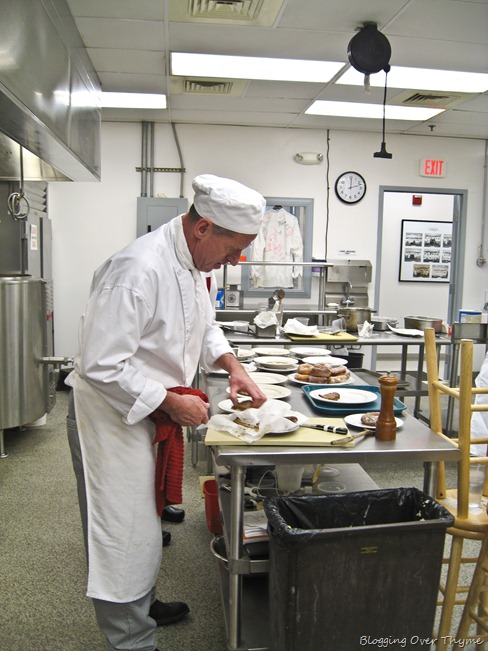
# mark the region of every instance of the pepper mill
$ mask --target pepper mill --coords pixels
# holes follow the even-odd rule
[[[397,377],[388,374],[379,378],[381,397],[381,404],[380,411],[376,425],[375,436],[378,440],[387,441],[396,440],[396,422],[394,414],[394,398],[398,381]]]

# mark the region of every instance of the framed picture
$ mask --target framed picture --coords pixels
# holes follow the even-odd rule
[[[413,220],[402,220],[400,257],[399,272],[399,282],[423,282],[448,283],[450,279],[452,240],[452,222]]]

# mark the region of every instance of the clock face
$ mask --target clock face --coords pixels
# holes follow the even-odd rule
[[[364,178],[359,173],[351,171],[347,171],[339,176],[335,184],[335,190],[338,198],[345,203],[352,204],[359,202],[364,196],[366,192],[366,183]]]

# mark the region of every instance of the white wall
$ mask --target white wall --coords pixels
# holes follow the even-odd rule
[[[481,228],[484,151],[484,141],[410,136],[387,136],[387,149],[394,155],[392,160],[375,159],[372,154],[380,147],[380,136],[376,134],[314,130],[296,130],[219,126],[177,125],[177,130],[185,168],[184,195],[192,201],[191,180],[195,175],[206,172],[234,178],[256,189],[266,196],[314,198],[314,257],[324,258],[327,216],[329,220],[327,253],[329,258],[338,258],[340,249],[353,249],[359,259],[376,260],[379,186],[389,186],[468,189],[466,263],[463,307],[479,310],[484,288],[488,286],[488,269],[476,267]],[[102,128],[102,180],[98,183],[50,183],[49,188],[49,211],[53,224],[53,263],[55,290],[55,332],[56,354],[71,355],[77,351],[77,325],[86,300],[93,271],[104,259],[134,238],[136,230],[136,200],[140,193],[140,174],[134,169],[141,164],[141,125],[133,123],[103,123]],[[365,177],[368,187],[365,198],[356,206],[347,206],[337,200],[334,193],[334,181],[345,170],[356,170]],[[180,163],[170,125],[155,124],[155,167],[179,167]],[[447,177],[440,179],[426,179],[418,175],[419,160],[423,158],[444,159],[449,167]],[[155,176],[154,195],[179,196],[180,178],[177,173],[160,173]],[[316,166],[300,166],[292,158],[299,151],[314,151],[326,154],[329,143],[330,171],[328,177],[326,162]],[[397,270],[390,277],[397,282]]]

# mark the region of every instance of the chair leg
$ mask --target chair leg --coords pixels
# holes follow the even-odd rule
[[[487,604],[488,595],[487,591],[488,587],[487,583],[488,573],[488,536],[485,536],[480,550],[478,561],[473,574],[472,580],[455,639],[464,641],[468,638],[470,626],[473,622],[477,622],[477,632],[486,639],[488,631]],[[454,646],[454,650],[461,648],[458,643]]]
[[[447,638],[450,634],[450,630],[457,593],[460,568],[462,557],[464,538],[453,534],[446,581],[442,606],[441,616],[437,638],[438,638],[437,648],[440,649],[445,646],[442,640]]]

